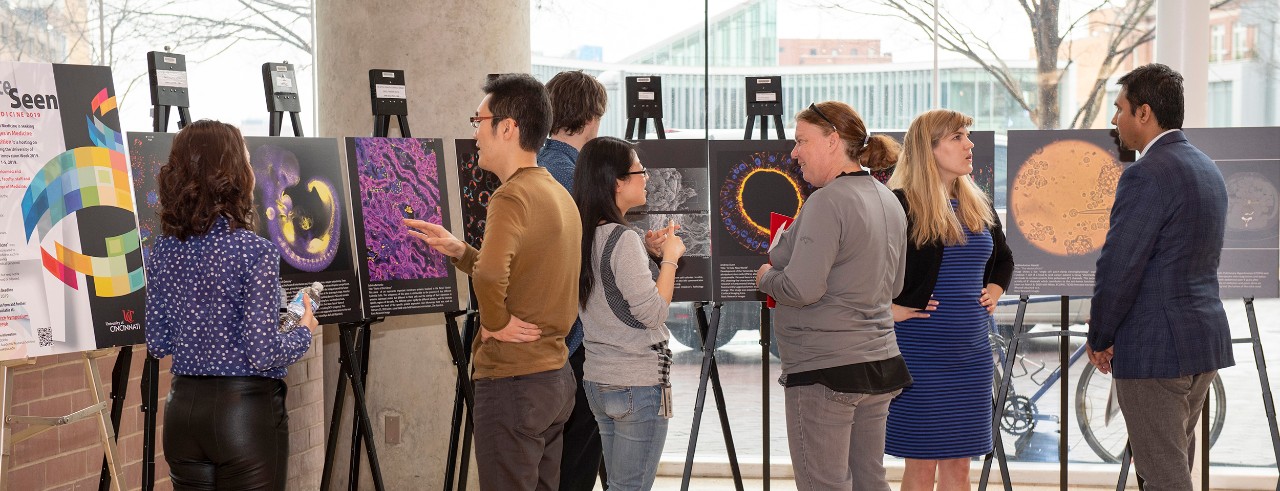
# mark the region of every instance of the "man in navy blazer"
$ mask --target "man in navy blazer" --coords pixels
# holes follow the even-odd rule
[[[1218,269],[1223,241],[1228,200],[1224,180],[1215,163],[1188,142],[1182,131],[1184,100],[1181,75],[1163,64],[1148,64],[1121,77],[1113,123],[1124,148],[1141,150],[1141,157],[1123,171],[1118,184],[1108,233],[1097,264],[1088,338],[1089,360],[1103,373],[1113,372],[1119,404],[1127,425],[1136,468],[1148,491],[1192,490],[1190,463],[1194,454],[1194,428],[1216,370],[1234,365],[1228,322],[1219,297]]]

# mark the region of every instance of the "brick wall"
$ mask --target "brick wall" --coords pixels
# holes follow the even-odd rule
[[[103,454],[98,438],[96,417],[83,420],[46,431],[17,445],[11,458],[8,475],[0,478],[5,480],[9,490],[21,491],[97,489]],[[289,490],[308,490],[318,488],[324,451],[323,390],[322,364],[317,336],[311,349],[304,358],[290,368],[286,381],[289,386],[287,402],[290,418]],[[62,416],[91,405],[94,400],[86,379],[81,353],[40,357],[35,364],[22,366],[15,370],[11,415]],[[129,386],[118,432],[118,444],[124,483],[127,489],[140,489],[143,430],[143,415],[140,410],[141,373],[145,350],[139,345],[133,355]],[[159,406],[156,451],[156,490],[172,490],[163,456],[163,404],[171,382],[170,361],[167,357],[160,364]],[[109,394],[112,369],[117,358],[113,355],[97,359],[98,370]],[[15,433],[24,429],[25,425],[16,425],[12,428]]]

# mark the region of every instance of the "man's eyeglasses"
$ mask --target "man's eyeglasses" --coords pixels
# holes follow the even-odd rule
[[[496,115],[491,115],[489,116],[473,116],[469,118],[470,123],[472,124],[473,128],[478,128],[482,121],[494,119],[495,120],[505,119],[504,118]]]
[[[815,104],[811,102],[809,109],[813,111],[829,124],[838,134],[839,131],[835,123],[819,110]]]
[[[645,177],[646,179],[648,176],[648,169],[642,169],[638,171],[632,171],[624,173],[624,175],[641,175]]]

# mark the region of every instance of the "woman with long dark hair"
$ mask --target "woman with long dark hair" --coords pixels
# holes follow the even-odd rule
[[[146,339],[149,352],[158,358],[173,355],[171,389],[166,402],[163,449],[175,490],[283,490],[287,479],[288,438],[285,369],[308,351],[317,322],[311,311],[309,299],[304,299],[305,313],[298,325],[280,325],[279,253],[274,246],[254,233],[252,202],[254,180],[244,139],[236,127],[216,121],[200,120],[177,133],[168,161],[158,175],[161,233],[146,258]]]
[[[646,246],[641,234],[631,228],[624,218],[627,211],[646,202],[647,173],[630,143],[613,137],[601,137],[586,142],[578,158],[574,176],[574,198],[582,218],[582,261],[579,289],[579,312],[584,328],[586,354],[583,381],[590,406],[599,426],[610,490],[647,490],[652,487],[671,415],[670,382],[671,353],[668,345],[670,334],[665,323],[674,288],[676,269],[686,247],[673,226],[666,227],[660,246],[661,258],[656,282],[651,274]]]
[[[904,138],[903,153],[889,184],[907,212],[908,224],[906,279],[902,292],[894,299],[894,319],[900,348],[916,383],[892,403],[887,425],[887,452],[906,459],[901,489],[909,491],[969,489],[970,458],[992,451],[991,383],[993,371],[988,335],[990,316],[1012,277],[1014,264],[991,200],[972,180],[974,143],[968,137],[973,118],[955,111],[937,108],[915,117]]]

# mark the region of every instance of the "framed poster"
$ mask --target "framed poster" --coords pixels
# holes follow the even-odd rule
[[[644,231],[661,229],[673,223],[679,227],[678,235],[683,239],[686,249],[677,269],[673,301],[709,301],[713,299],[712,282],[710,195],[710,171],[706,162],[707,141],[703,140],[662,140],[637,140],[637,154],[648,174],[646,186],[646,205],[631,209],[626,218],[632,226]],[[656,275],[658,264],[650,263],[651,268]]]
[[[320,309],[315,314],[321,323],[354,322],[364,318],[352,248],[351,211],[345,179],[347,173],[340,158],[337,139],[331,138],[271,137],[246,137],[256,182],[254,199],[257,216],[258,233],[276,246],[281,255],[281,288],[288,299],[297,291],[317,281],[324,285]]]
[[[766,296],[755,288],[755,273],[768,259],[770,213],[776,213],[790,217],[796,217],[804,201],[815,189],[802,178],[798,167],[789,155],[795,141],[748,141],[711,141],[711,198],[714,202],[713,211],[712,241],[714,245],[712,260],[715,276],[714,299],[718,301],[764,301]]]
[[[1254,128],[1196,128],[1183,131],[1189,142],[1215,161],[1223,175],[1227,189],[1228,205],[1224,236],[1224,244],[1218,272],[1220,296],[1225,297],[1280,298],[1280,200],[1280,127]]]
[[[1092,295],[1096,262],[1109,227],[1109,219],[1117,184],[1123,168],[1118,159],[1118,148],[1109,130],[1029,130],[1008,132],[1008,204],[1004,230],[1015,261],[1015,271],[1008,295],[1040,294],[1082,296]]]
[[[495,173],[480,168],[478,163],[479,155],[475,140],[469,139],[459,139],[455,141],[458,168],[461,210],[464,231],[463,240],[473,247],[480,248],[483,240],[488,201],[493,193],[502,183]]]
[[[282,302],[313,282],[322,282],[324,289],[316,316],[321,323],[354,322],[364,318],[357,273],[353,257],[351,208],[345,180],[346,172],[339,155],[337,140],[329,138],[269,137],[246,137],[255,178],[254,205],[257,226],[256,233],[270,241],[280,253]],[[156,178],[171,149],[174,135],[165,133],[131,133],[128,138],[135,177],[133,184],[138,194],[139,222],[144,235],[143,246],[149,248],[160,231],[157,211]]]
[[[438,139],[390,138],[346,138],[347,158],[353,194],[351,201],[353,211],[357,254],[360,259],[361,293],[368,316],[404,315],[458,310],[458,294],[454,268],[446,257],[407,232],[403,219],[420,219],[450,229],[447,186],[442,186],[443,168],[443,141]]]
[[[7,96],[0,114],[0,360],[40,356],[144,343],[145,278],[134,201],[110,69],[105,67],[33,63],[0,62],[0,85]]]

